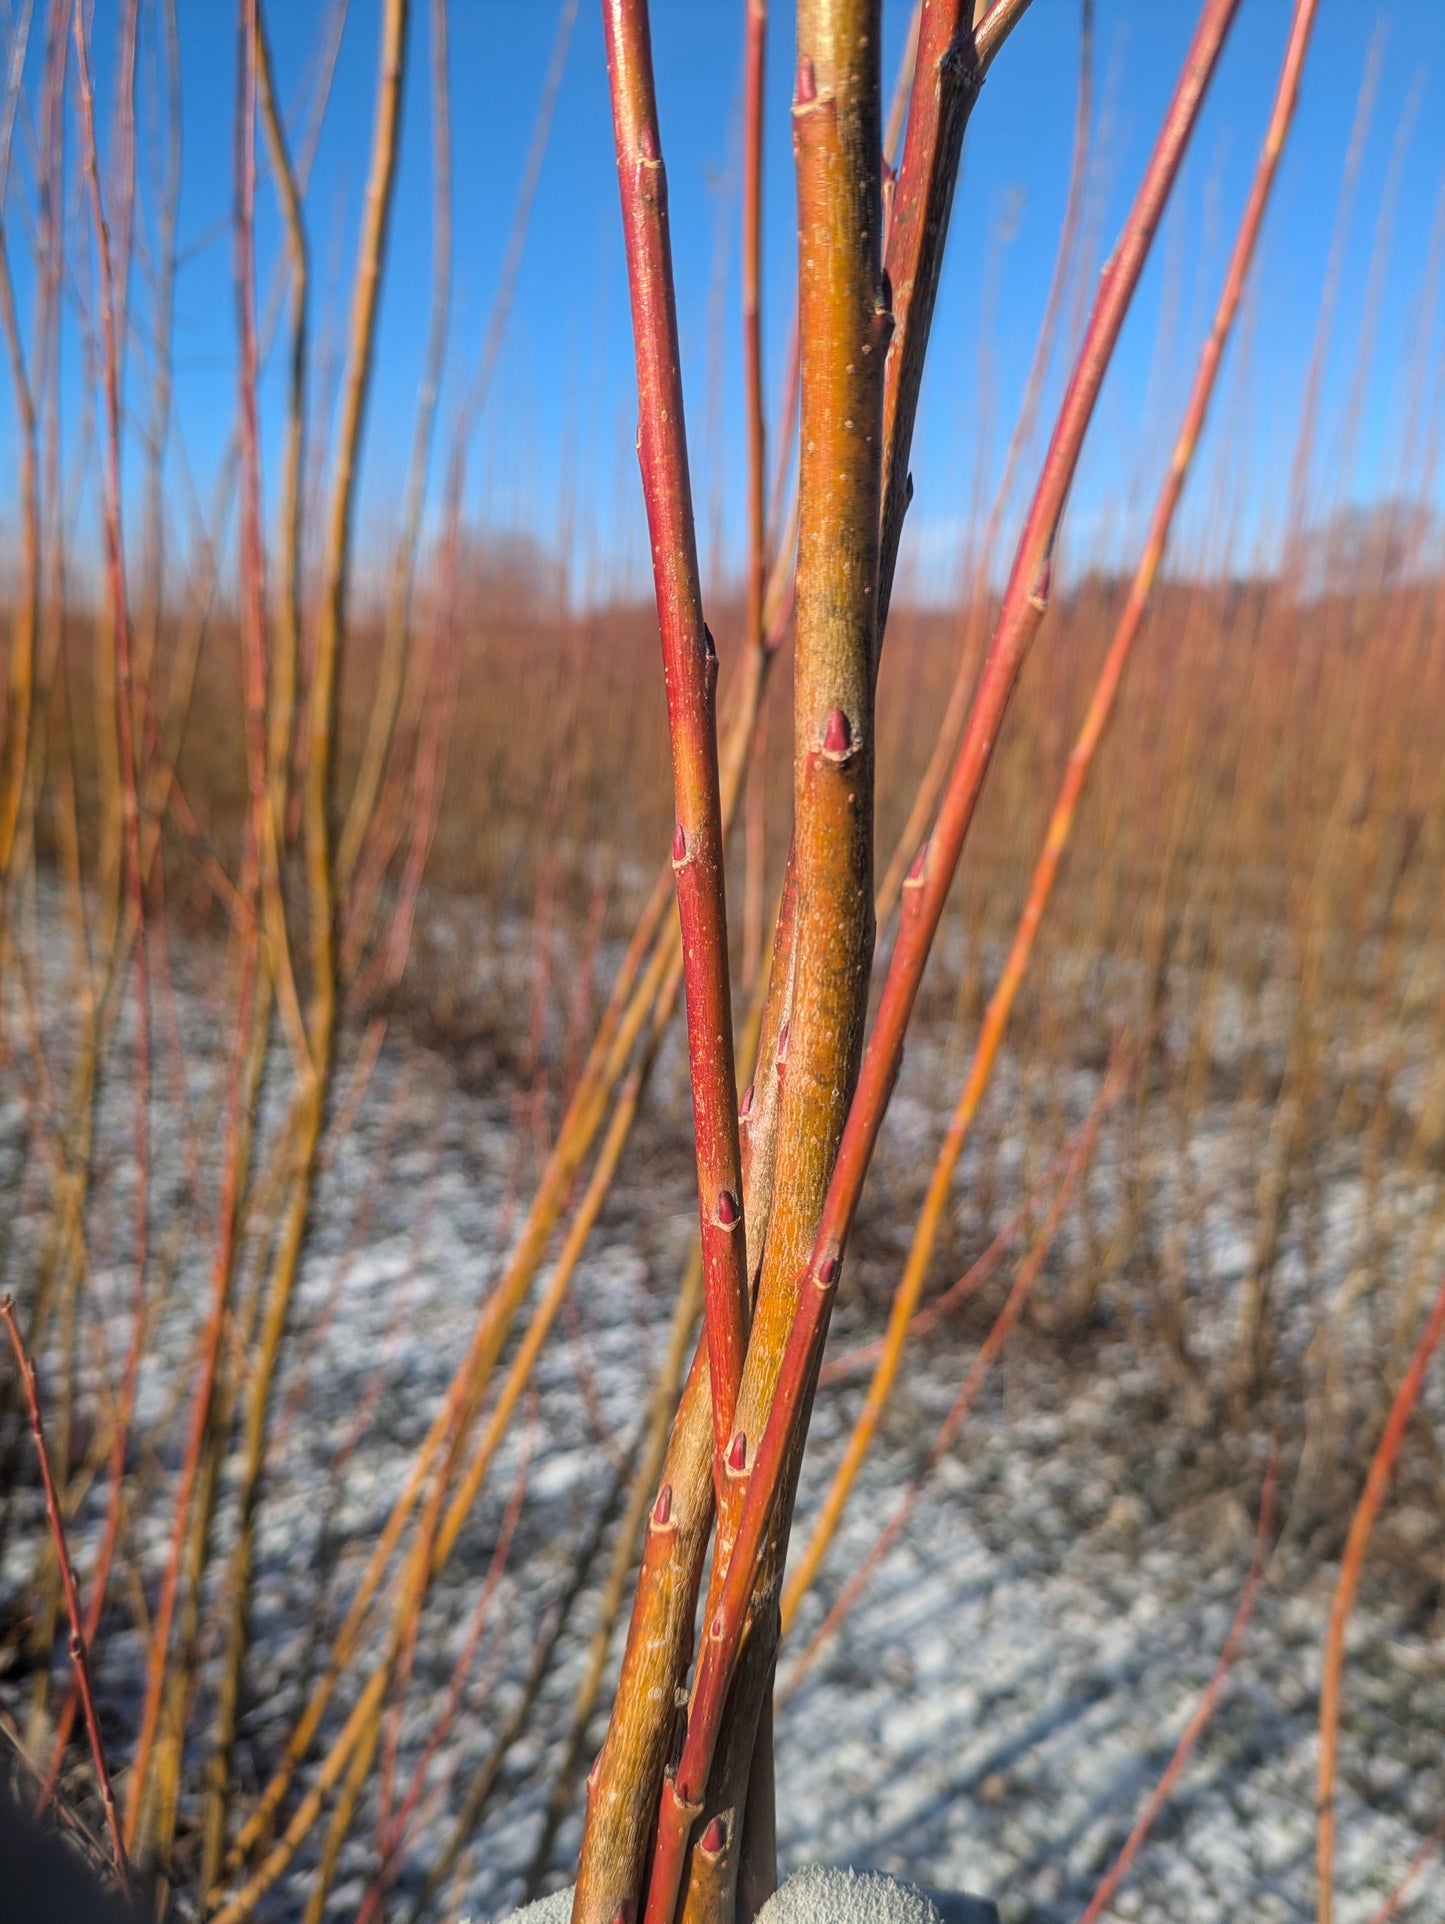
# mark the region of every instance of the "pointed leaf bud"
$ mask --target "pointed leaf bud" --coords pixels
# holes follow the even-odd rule
[[[817,91],[815,70],[811,58],[805,55],[800,60],[797,73],[796,86],[796,105],[805,106],[812,104],[817,99]]]
[[[729,1448],[726,1461],[729,1470],[738,1474],[745,1472],[747,1465],[747,1441],[745,1433],[739,1430],[735,1435]]]
[[[845,759],[852,747],[852,730],[847,716],[841,709],[835,708],[830,712],[825,726],[823,751],[830,759]]]
[[[670,1484],[664,1484],[660,1489],[653,1508],[652,1523],[659,1528],[664,1527],[669,1523],[671,1514],[672,1492]]]
[[[716,1220],[725,1230],[736,1226],[739,1219],[738,1205],[730,1192],[724,1188],[718,1195],[716,1206]]]

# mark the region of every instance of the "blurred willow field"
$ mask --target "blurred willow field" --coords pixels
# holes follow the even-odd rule
[[[1194,1421],[1252,1424],[1263,1406],[1317,1456],[1304,1528],[1325,1554],[1338,1550],[1341,1496],[1382,1413],[1445,1245],[1445,965],[1438,879],[1445,856],[1445,596],[1433,526],[1394,503],[1361,524],[1349,515],[1309,540],[1331,562],[1329,582],[1170,580],[1157,592],[1009,1033],[1009,1077],[957,1190],[948,1258],[935,1266],[939,1289],[965,1268],[1043,1172],[1068,1131],[1070,1073],[1101,1068],[1116,1027],[1144,1038],[1127,1095],[1103,1126],[1110,1174],[1073,1212],[1054,1258],[1057,1297],[1029,1314],[1088,1369],[1090,1331],[1121,1320],[1188,1396]],[[479,546],[465,600],[490,618],[457,634],[446,774],[406,969],[348,1007],[346,1022],[372,1043],[388,1022],[440,1052],[470,1085],[515,1092],[531,1122],[517,1144],[519,1190],[536,1176],[670,828],[670,777],[649,610],[624,604],[572,613],[537,555]],[[926,1079],[909,1097],[943,1117],[1016,919],[1079,713],[1123,598],[1123,584],[1091,577],[1058,598],[1049,639],[1027,664],[925,990]],[[164,823],[165,899],[180,936],[225,927],[214,878],[235,860],[245,800],[237,644],[213,616],[176,764],[186,824]],[[881,691],[880,848],[894,848],[964,650],[984,633],[988,611],[904,608],[895,615]],[[745,952],[751,897],[770,910],[787,854],[786,813],[762,798],[787,794],[787,750],[766,743],[730,863],[735,980],[749,984],[765,958]],[[908,1222],[921,1194],[924,1164],[895,1173],[863,1221],[858,1329],[883,1314],[899,1256],[888,1225]],[[83,873],[120,839],[82,715],[73,736],[74,835]],[[337,779],[346,792],[374,704],[379,637],[358,623],[343,684]],[[62,826],[53,800],[37,810],[37,870],[64,874]],[[655,1091],[660,1127],[686,1141],[686,1106],[676,1058]],[[92,639],[79,621],[66,633],[79,680]],[[1414,1466],[1432,1511],[1442,1495],[1427,1460]],[[1434,1591],[1438,1557],[1427,1542],[1418,1575]],[[689,1177],[678,1159],[675,1204],[685,1210]],[[786,661],[771,700],[786,708]],[[727,612],[715,624],[727,662]]]
[[[303,112],[288,124],[263,52],[244,97],[234,209],[240,368],[233,445],[187,540],[168,496],[180,139],[176,7],[154,0],[120,9],[145,86],[100,142],[63,4],[5,8],[3,321],[15,392],[0,657],[0,1287],[14,1299],[43,1395],[129,1846],[202,1912],[277,1833],[276,1807],[245,1829],[273,1773],[329,1758],[343,1710],[329,1698],[297,1741],[308,1692],[336,1692],[348,1715],[380,1651],[407,1653],[385,1727],[305,1848],[324,1901],[359,1803],[404,1864],[433,1749],[401,1733],[412,1661],[435,1672],[464,1640],[451,1594],[432,1594],[453,1544],[485,1606],[526,1517],[533,1334],[610,1481],[579,1523],[578,1588],[553,1614],[570,1696],[536,1713],[555,1776],[529,1875],[537,1886],[561,1866],[629,1568],[626,1495],[646,1427],[624,1424],[609,1344],[636,1314],[655,1376],[626,1384],[630,1419],[667,1378],[694,1194],[681,1016],[655,1038],[640,1026],[597,1097],[599,1120],[572,1158],[592,1044],[665,868],[674,813],[656,616],[637,585],[580,582],[574,559],[486,522],[467,493],[480,407],[437,408],[447,358],[477,351],[449,336],[450,158],[444,5],[413,8],[411,60],[433,62],[428,120],[402,136],[435,144],[435,282],[408,484],[357,538],[356,491],[375,376],[365,277],[330,293],[322,218],[304,197],[308,128],[325,113],[345,7],[326,9]],[[1012,1219],[1038,1232],[1053,1171],[1092,1114],[1087,1163],[1009,1357],[1008,1408],[1033,1387],[1113,1382],[1119,1427],[1171,1450],[1180,1510],[1244,1482],[1264,1438],[1280,1448],[1283,1528],[1295,1571],[1339,1558],[1367,1464],[1445,1260],[1445,227],[1393,236],[1385,204],[1353,215],[1375,223],[1378,274],[1393,245],[1414,261],[1410,357],[1390,373],[1391,442],[1361,455],[1362,395],[1375,375],[1370,300],[1356,338],[1336,338],[1329,288],[1302,349],[1336,371],[1337,414],[1310,381],[1274,474],[1247,476],[1236,436],[1212,440],[1189,490],[1196,511],[1152,598],[1006,1038],[998,1074],[960,1162],[916,1342],[948,1379],[962,1375],[1003,1301],[993,1277],[963,1307],[929,1315]],[[1132,567],[1069,548],[1023,673],[925,981],[916,1032],[844,1274],[835,1382],[878,1333]],[[982,659],[1019,510],[1012,486],[958,522],[952,591],[903,556],[878,690],[878,875],[897,878],[919,840],[910,805],[940,746],[951,752]],[[0,1771],[30,1792],[58,1782],[93,1850],[100,1820],[66,1665],[68,1623],[19,1377],[0,1368]],[[766,956],[790,839],[789,632],[726,852],[734,999],[740,1033]],[[403,1282],[333,1398],[314,1488],[294,1432],[322,1403],[320,1361],[379,1228],[419,1241],[439,1210],[455,1289],[412,1344]],[[1366,1577],[1417,1632],[1438,1642],[1445,1490],[1436,1382],[1422,1400]],[[516,1328],[504,1320],[489,1364],[498,1474],[451,1512],[480,1390],[463,1417],[443,1399],[480,1309],[570,1269],[567,1302]],[[746,591],[721,558],[706,584],[723,711],[736,695]],[[1267,561],[1245,568],[1230,518],[1247,487],[1273,490],[1284,532]],[[267,1532],[270,1494],[319,1518],[312,1595]],[[388,1457],[359,1498],[346,1483],[377,1441],[454,1448],[433,1488]],[[614,1230],[644,1252],[640,1297],[599,1330],[586,1291],[616,1289]],[[363,1575],[416,1518],[420,1559],[385,1587]],[[264,369],[286,390],[275,447],[247,407]],[[492,1134],[448,1133],[452,1091],[479,1099]],[[927,1439],[922,1406],[904,1400],[888,1434],[903,1454]],[[1090,223],[1066,258],[1067,309],[1089,287]],[[590,1700],[577,1595],[597,1602],[601,1636]],[[271,1675],[281,1621],[305,1659],[282,1688]],[[374,194],[361,218],[362,264],[385,267]],[[1220,413],[1246,407],[1248,357],[1227,371]],[[275,190],[277,215],[258,269],[256,197]],[[1177,425],[1138,425],[1141,473]],[[1131,528],[1137,501],[1096,503],[1095,523]],[[449,1728],[485,1612],[434,1727]]]

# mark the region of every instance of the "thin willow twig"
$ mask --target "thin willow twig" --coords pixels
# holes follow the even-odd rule
[[[672,853],[681,925],[710,1372],[718,1485],[722,1488],[747,1330],[746,1256],[732,1024],[715,699],[718,658],[703,616],[691,497],[664,168],[654,86],[647,7],[632,0],[608,0],[604,13],[615,144],[631,300],[639,408],[638,447],[651,544],[672,753],[675,822]]]
[[[1335,1776],[1345,1635],[1368,1543],[1433,1354],[1445,1330],[1445,1283],[1443,1279],[1396,1393],[1351,1520],[1332,1603],[1325,1644],[1320,1701],[1320,1733],[1317,1793],[1318,1924],[1332,1924],[1334,1905]]]
[[[22,1341],[12,1296],[0,1297],[0,1311],[23,1383],[41,1473],[46,1509],[64,1598],[71,1625],[70,1649],[97,1781],[109,1829],[116,1873],[123,1891],[130,1889],[129,1861],[104,1750],[90,1672],[88,1649],[74,1573],[69,1554],[60,1500],[54,1481],[45,1439],[36,1368]]]

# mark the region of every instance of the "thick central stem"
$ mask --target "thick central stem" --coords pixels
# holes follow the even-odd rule
[[[858,1071],[873,947],[874,658],[878,571],[884,366],[892,322],[881,266],[879,0],[800,0],[793,128],[798,190],[801,392],[795,708],[796,940],[767,1238],[729,1460],[735,1488],[722,1494],[707,1623],[717,1600],[762,1429],[778,1385],[784,1350]],[[732,1917],[739,1845],[758,1718],[770,1684],[777,1629],[777,1603],[797,1469],[795,1454],[763,1558],[746,1640],[720,1724],[694,1840],[682,1914],[689,1924],[717,1924]],[[685,1758],[677,1787],[693,1801],[703,1786],[686,1782]],[[806,1402],[812,1383],[792,1388]],[[694,1719],[714,1714],[695,1702]]]

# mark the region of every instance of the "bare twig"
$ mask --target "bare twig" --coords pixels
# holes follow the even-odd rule
[[[1278,1442],[1272,1437],[1262,1492],[1253,1558],[1240,1601],[1213,1672],[1159,1780],[1146,1801],[1125,1842],[1080,1919],[1080,1924],[1096,1924],[1111,1904],[1134,1859],[1169,1798],[1215,1708],[1229,1672],[1249,1627],[1271,1532],[1279,1459]]]
[[[1351,1520],[1332,1604],[1325,1645],[1320,1704],[1320,1740],[1317,1793],[1318,1924],[1332,1924],[1335,1817],[1335,1772],[1345,1635],[1368,1543],[1431,1359],[1445,1329],[1445,1285],[1442,1281],[1398,1388]]]
[[[657,118],[647,7],[636,0],[610,0],[604,12],[616,151],[632,306],[639,398],[639,452],[650,534],[673,758],[675,816],[673,862],[681,920],[714,1432],[719,1487],[730,1438],[747,1328],[746,1258],[732,1026],[715,709],[717,656],[703,618],[691,500],[664,171]]]
[[[60,1500],[53,1477],[44,1432],[36,1369],[23,1344],[11,1296],[0,1297],[0,1311],[24,1386],[41,1473],[47,1513],[64,1598],[71,1625],[70,1652],[84,1716],[95,1772],[107,1819],[116,1872],[123,1890],[130,1891],[129,1863],[102,1741],[89,1666],[88,1649],[74,1574],[67,1545]]]

